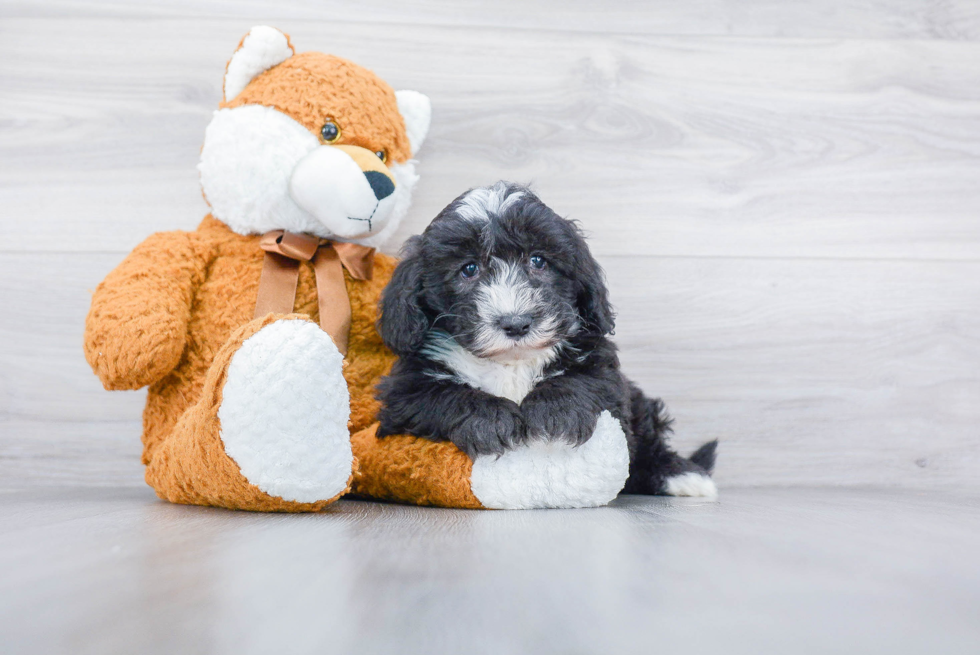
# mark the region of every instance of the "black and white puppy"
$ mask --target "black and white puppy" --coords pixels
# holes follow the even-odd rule
[[[493,186],[469,190],[446,207],[421,235],[408,239],[392,279],[382,295],[379,328],[383,340],[399,358],[378,389],[382,405],[378,435],[410,434],[438,441],[449,440],[470,456],[495,455],[534,439],[561,439],[576,445],[586,442],[596,429],[597,417],[606,409],[621,423],[629,443],[630,470],[625,493],[713,496],[716,490],[709,476],[714,463],[716,442],[705,444],[689,460],[677,455],[665,442],[671,423],[660,400],[648,398],[621,373],[616,348],[608,338],[615,324],[602,272],[576,224],[557,215],[525,187],[501,181]]]

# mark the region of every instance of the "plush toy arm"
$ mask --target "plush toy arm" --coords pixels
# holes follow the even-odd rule
[[[91,308],[86,320],[84,344],[86,358],[107,390],[136,389],[156,382],[175,368],[184,350],[188,320],[195,287],[202,282],[208,259],[205,248],[194,234],[181,232],[154,234],[131,252],[117,268],[110,273],[94,292]]]

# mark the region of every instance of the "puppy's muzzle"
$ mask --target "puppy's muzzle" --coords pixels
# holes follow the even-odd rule
[[[508,314],[497,319],[497,326],[509,337],[513,339],[518,339],[524,337],[529,333],[533,323],[533,317],[529,314]]]

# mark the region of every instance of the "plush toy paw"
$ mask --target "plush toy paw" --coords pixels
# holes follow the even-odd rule
[[[479,457],[474,460],[471,478],[472,493],[484,507],[498,509],[567,508],[602,506],[613,500],[622,489],[629,474],[629,454],[625,434],[619,422],[606,410],[598,416],[594,433],[583,445],[575,446],[563,441],[534,440],[526,445],[508,451],[499,457]]]
[[[343,358],[329,336],[315,324],[306,320],[278,320],[264,327],[243,342],[229,364],[218,414],[225,451],[238,465],[243,476],[261,491],[288,501],[311,503],[334,498],[347,489],[354,463],[348,428],[350,409],[348,386],[342,374]]]

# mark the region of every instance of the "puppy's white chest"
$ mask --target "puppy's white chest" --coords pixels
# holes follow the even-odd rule
[[[468,384],[496,396],[507,398],[519,404],[543,377],[544,362],[532,361],[528,362],[502,363],[487,361],[483,367],[475,367],[471,370],[459,372],[460,376]]]
[[[427,350],[427,355],[433,359],[439,361],[452,371],[456,380],[493,395],[509,399],[519,404],[538,383],[545,378],[544,369],[556,354],[550,349],[536,357],[505,362],[479,358],[452,341],[443,341],[432,345]]]

